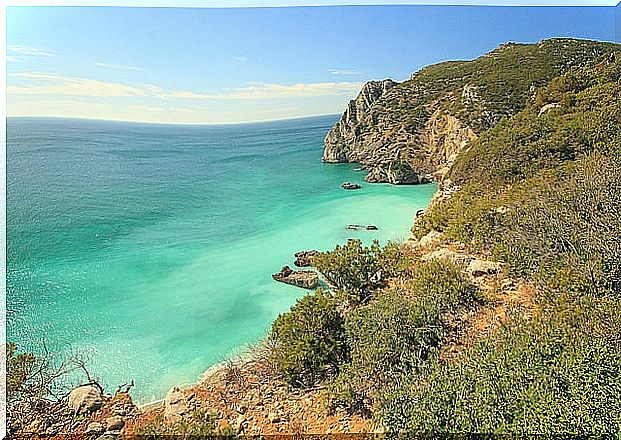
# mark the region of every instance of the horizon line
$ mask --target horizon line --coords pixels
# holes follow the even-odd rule
[[[296,117],[246,121],[232,122],[202,123],[159,122],[111,119],[103,118],[76,117],[70,116],[46,116],[24,115],[6,115],[5,119],[8,123],[8,119],[44,119],[67,120],[102,122],[111,122],[133,124],[156,125],[187,126],[213,126],[246,125],[276,122],[282,122],[325,117],[337,117],[342,116],[342,113],[330,113],[326,114],[321,114]]]

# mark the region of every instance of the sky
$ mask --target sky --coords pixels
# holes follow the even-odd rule
[[[349,99],[354,98],[365,80],[389,78],[404,80],[421,67],[444,60],[475,58],[508,41],[529,42],[556,36],[615,41],[615,7],[530,7],[418,6],[356,6],[212,9],[206,8],[50,7],[8,7],[7,12],[7,116],[73,117],[159,123],[230,123],[269,120],[342,113]]]

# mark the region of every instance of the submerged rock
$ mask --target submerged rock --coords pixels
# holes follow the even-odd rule
[[[341,186],[342,189],[349,190],[353,190],[360,189],[361,187],[361,185],[354,183],[348,182],[344,182]]]
[[[292,270],[289,266],[283,266],[280,272],[272,275],[272,278],[277,281],[307,289],[314,289],[319,283],[319,278],[316,272],[308,270],[296,271]]]
[[[295,259],[294,265],[298,267],[305,267],[312,266],[311,261],[312,256],[313,256],[319,253],[317,250],[310,250],[306,251],[302,251],[295,253],[296,261]]]
[[[358,224],[349,224],[346,228],[346,229],[351,230],[359,230],[363,229],[363,226]]]
[[[379,228],[377,226],[373,225],[367,225],[366,228],[368,230],[378,230]]]

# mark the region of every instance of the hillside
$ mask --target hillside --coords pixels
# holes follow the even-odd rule
[[[480,134],[495,125],[504,117],[511,117],[524,108],[536,88],[573,68],[585,66],[606,53],[620,50],[614,44],[572,39],[550,39],[534,44],[508,43],[473,61],[449,61],[426,67],[412,75],[410,80],[400,83],[389,80],[368,82],[356,99],[352,100],[341,119],[326,136],[323,158],[324,162],[360,162],[368,172],[367,181],[409,184],[427,181],[444,174],[461,149]]]

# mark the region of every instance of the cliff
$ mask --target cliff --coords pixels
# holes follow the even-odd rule
[[[550,39],[534,44],[505,43],[486,55],[471,61],[449,61],[429,66],[413,74],[409,80],[399,83],[391,80],[371,81],[365,84],[356,99],[352,100],[338,123],[330,130],[325,139],[324,162],[357,162],[368,172],[366,180],[370,182],[386,182],[394,184],[414,184],[440,179],[446,174],[457,155],[482,133],[496,125],[501,119],[513,116],[524,108],[538,87],[573,68],[585,66],[604,54],[615,50],[615,44],[573,39]]]

